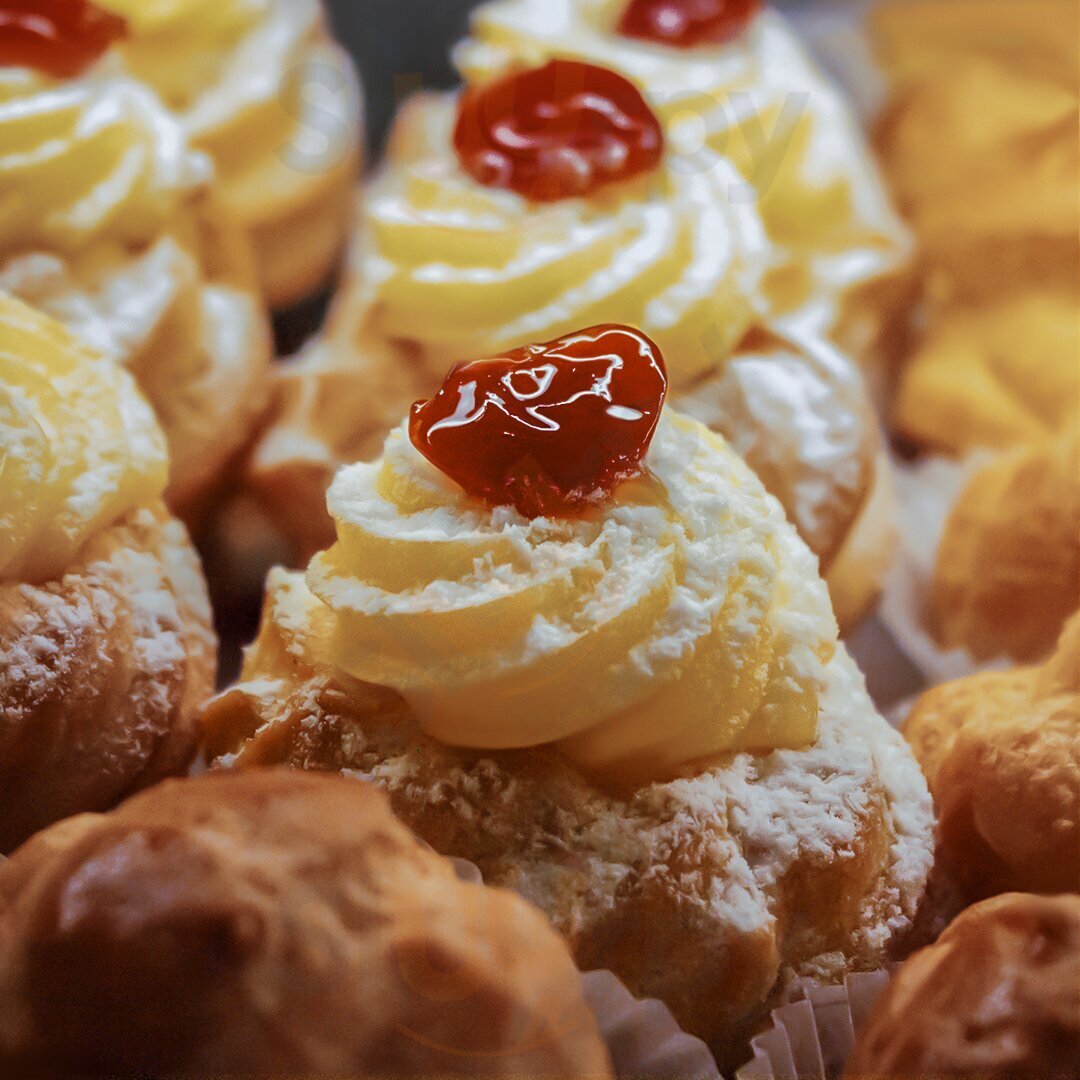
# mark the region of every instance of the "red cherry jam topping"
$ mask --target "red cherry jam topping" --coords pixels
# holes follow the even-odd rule
[[[625,36],[680,48],[725,44],[741,35],[761,8],[761,0],[630,0],[619,26],[619,32]]]
[[[69,78],[79,75],[103,54],[112,44],[126,35],[126,23],[121,17],[104,11],[89,0],[0,0],[0,65],[32,67],[56,78]]]
[[[513,190],[532,201],[543,202],[588,195],[603,186],[655,169],[663,155],[663,133],[659,122],[634,84],[613,71],[576,61],[554,60],[542,67],[512,74],[489,84],[466,91],[461,100],[454,139],[461,166],[476,180],[487,186]]]
[[[550,343],[526,346],[501,357],[456,365],[434,398],[414,404],[410,418],[410,437],[417,450],[468,493],[493,505],[511,504],[529,518],[577,513],[609,496],[620,483],[638,474],[656,428],[667,389],[666,367],[658,347],[644,334],[628,327],[607,325],[584,330]]]

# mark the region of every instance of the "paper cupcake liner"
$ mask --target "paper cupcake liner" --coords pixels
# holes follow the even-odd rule
[[[807,982],[796,987],[797,999],[773,1011],[770,1025],[751,1041],[753,1057],[735,1073],[735,1080],[830,1080],[839,1076],[854,1047],[856,1036],[864,1024],[874,1004],[889,983],[894,968],[849,975],[843,985],[825,985]]]
[[[987,454],[977,453],[959,462],[941,458],[929,458],[913,466],[897,462],[892,463],[898,508],[899,540],[894,561],[887,575],[879,613],[880,618],[897,644],[930,686],[960,678],[979,671],[1007,668],[1006,658],[989,663],[979,663],[965,649],[945,649],[938,644],[927,629],[925,614],[928,608],[931,583],[938,550],[948,518],[960,495],[973,475],[987,460]]]
[[[722,1080],[714,1058],[704,1041],[683,1031],[666,1005],[656,999],[637,999],[612,972],[604,970],[582,973],[585,1000],[595,1017],[601,1037],[607,1046],[617,1080]],[[455,857],[452,862],[459,879],[477,884],[484,883],[477,865]]]

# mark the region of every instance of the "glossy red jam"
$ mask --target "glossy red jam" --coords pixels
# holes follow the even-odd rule
[[[761,0],[630,0],[619,25],[619,32],[625,36],[680,48],[725,44],[741,35],[762,7]]]
[[[116,41],[126,36],[126,23],[122,18],[103,10],[88,0],[0,0],[0,65],[31,67],[57,79],[78,76],[95,61]]]
[[[527,517],[571,515],[601,501],[624,481],[638,474],[658,422],[667,387],[666,367],[659,349],[646,335],[628,327],[609,325],[584,330],[550,343],[523,347],[501,357],[456,365],[434,398],[414,404],[410,419],[410,437],[417,450],[468,493],[495,505],[511,504]]]
[[[635,86],[614,71],[574,61],[554,60],[539,68],[518,72],[463,94],[454,137],[461,166],[481,184],[512,190],[538,203],[588,195],[607,184],[625,180],[657,167],[664,151],[661,125]]]

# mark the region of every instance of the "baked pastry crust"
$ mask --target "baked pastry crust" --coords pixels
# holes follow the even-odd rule
[[[185,770],[195,755],[199,709],[214,690],[217,648],[201,568],[184,528],[160,505],[134,512],[87,543],[78,560],[61,579],[38,585],[0,581],[0,851],[10,851],[39,829],[75,812],[107,809],[133,791]]]
[[[852,1080],[872,1078],[1012,1078],[1017,1077],[1074,1078],[1080,1054],[1080,896],[1044,897],[1010,893],[979,904],[961,914],[936,943],[918,952],[900,969],[861,1033],[844,1075]]]
[[[213,701],[204,715],[207,758],[217,767],[247,768],[282,763],[306,769],[344,771],[382,785],[398,815],[438,851],[477,862],[489,883],[514,888],[538,905],[568,940],[581,968],[610,967],[637,996],[658,996],[668,1004],[686,1029],[709,1040],[722,1065],[737,1065],[747,1039],[796,973],[834,979],[846,971],[878,966],[916,915],[932,860],[932,811],[924,780],[901,738],[874,712],[857,669],[842,649],[829,666],[830,683],[821,705],[818,742],[808,750],[729,755],[703,772],[621,793],[599,788],[552,749],[477,753],[455,750],[424,736],[397,693],[315,669],[286,631],[268,621],[248,657],[244,682]]]
[[[1080,617],[1076,615],[1064,631],[1054,656],[1043,666],[979,674],[931,689],[918,701],[903,730],[928,779],[939,813],[941,867],[970,901],[1009,890],[1045,893],[1075,890],[1080,882]]]
[[[169,782],[137,796],[109,815],[81,815],[34,838],[0,872],[0,1068],[7,1074],[211,1075],[428,1076],[470,1075],[611,1077],[610,1064],[570,955],[539,913],[513,894],[459,881],[450,863],[426,849],[391,815],[386,798],[367,784],[339,778],[270,770]]]
[[[1080,604],[1080,439],[1075,429],[1056,441],[1046,440],[1001,454],[975,474],[952,509],[939,546],[930,591],[929,629],[944,647],[963,647],[979,662],[1005,656],[1024,663],[1044,658],[1052,649],[1064,622]]]

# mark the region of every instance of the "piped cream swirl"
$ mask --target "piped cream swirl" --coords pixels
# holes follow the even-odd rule
[[[58,83],[28,68],[0,67],[0,253],[38,248],[73,254],[102,239],[120,245],[145,243],[165,228],[181,201],[210,177],[210,161],[190,149],[182,129],[150,91],[130,80],[101,74]]]
[[[110,361],[93,353],[59,324],[0,291],[0,578],[38,582],[60,576],[79,550],[100,528],[107,527],[126,513],[159,499],[166,485],[167,465],[164,437],[130,375]]]
[[[726,356],[756,318],[755,296],[766,258],[762,226],[753,208],[727,199],[727,187],[740,182],[734,170],[720,159],[708,170],[687,169],[671,154],[655,173],[585,198],[538,205],[511,192],[485,187],[468,176],[457,162],[451,141],[457,98],[429,96],[414,101],[399,124],[388,167],[371,189],[364,203],[363,240],[354,264],[355,293],[338,313],[335,334],[346,329],[360,337],[406,341],[417,350],[435,380],[463,356],[495,355],[528,340],[551,340],[582,326],[612,321],[638,326],[660,345],[675,381],[685,382]]]
[[[662,419],[641,479],[624,485],[609,504],[583,519],[525,519],[510,508],[491,508],[467,497],[414,450],[402,428],[390,434],[382,460],[341,470],[328,497],[339,541],[308,567],[304,641],[315,657],[355,678],[400,691],[428,733],[452,745],[493,750],[554,743],[585,768],[614,776],[658,776],[719,752],[809,745],[815,737],[819,697],[838,634],[830,603],[812,557],[759,482],[721,439],[694,422],[670,413]],[[284,579],[270,602],[294,603],[299,581]]]
[[[539,64],[554,56],[585,61],[616,70],[636,83],[662,121],[674,150],[698,168],[708,168],[714,154],[734,162],[744,182],[729,188],[736,198],[746,198],[757,206],[777,248],[768,291],[772,306],[781,312],[808,304],[824,305],[822,319],[830,320],[839,295],[893,268],[907,252],[906,235],[890,204],[851,107],[815,64],[781,15],[766,9],[737,40],[717,47],[676,48],[622,36],[616,29],[628,0],[491,0],[473,13],[470,36],[458,47],[454,58],[469,83],[487,82],[514,66]]]

